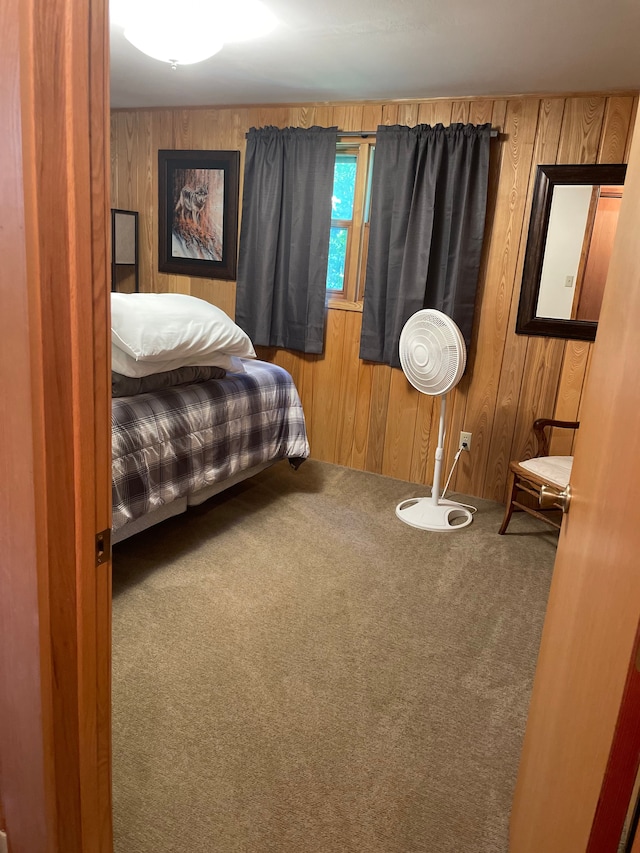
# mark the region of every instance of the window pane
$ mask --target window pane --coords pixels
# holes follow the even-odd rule
[[[354,199],[357,163],[357,155],[337,153],[334,172],[334,182],[332,198],[332,219],[351,220],[353,216]]]
[[[328,267],[327,276],[327,282],[326,286],[328,290],[336,292],[342,291],[344,286],[344,279],[346,255],[348,231],[347,227],[342,227],[332,226],[330,234]]]
[[[368,169],[364,213],[364,222],[369,222],[370,217],[371,195],[372,178],[375,152],[375,146],[370,147],[370,153],[368,165]]]

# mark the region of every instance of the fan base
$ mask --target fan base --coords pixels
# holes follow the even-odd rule
[[[472,514],[467,508],[456,502],[443,499],[434,504],[431,498],[409,498],[396,506],[396,516],[409,526],[431,531],[453,531],[468,526],[473,520]]]

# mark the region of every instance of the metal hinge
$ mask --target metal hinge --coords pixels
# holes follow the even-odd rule
[[[111,529],[108,528],[96,534],[95,540],[96,548],[96,568],[111,559]]]

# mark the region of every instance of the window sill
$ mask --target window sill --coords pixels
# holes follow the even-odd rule
[[[328,298],[326,302],[326,307],[331,310],[340,310],[360,312],[361,313],[363,309],[363,301],[357,301],[354,302],[336,298]]]

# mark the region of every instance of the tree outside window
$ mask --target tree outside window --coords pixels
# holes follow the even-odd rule
[[[329,247],[329,257],[326,288],[329,305],[352,304],[355,308],[363,296],[369,228],[370,192],[375,140],[371,139],[337,143],[332,200],[332,217]]]

